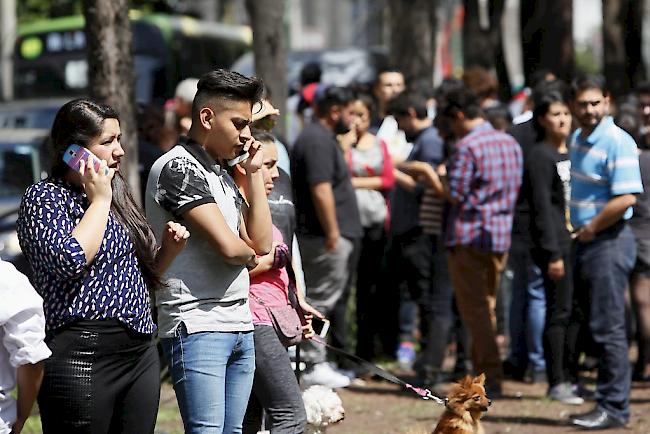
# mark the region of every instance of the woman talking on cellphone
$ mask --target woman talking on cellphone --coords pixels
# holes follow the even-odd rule
[[[17,224],[20,245],[34,272],[34,286],[43,298],[46,321],[47,343],[53,354],[45,363],[45,373],[38,399],[44,433],[153,433],[159,400],[159,360],[153,336],[155,328],[151,313],[149,294],[159,283],[158,277],[185,245],[189,234],[183,226],[169,221],[159,248],[152,232],[120,172],[120,163],[125,154],[121,144],[120,122],[116,110],[88,99],[76,99],[65,104],[56,115],[51,132],[53,161],[51,177],[29,187],[23,196]],[[80,146],[77,151],[84,153],[84,159],[71,168],[63,160],[64,153],[74,144]]]

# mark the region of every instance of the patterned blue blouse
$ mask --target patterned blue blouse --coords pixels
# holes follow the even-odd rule
[[[84,250],[71,233],[83,216],[89,204],[85,194],[79,189],[61,180],[47,179],[28,188],[22,199],[17,226],[18,235],[21,247],[34,272],[34,286],[44,300],[47,330],[52,331],[78,318],[94,320],[112,318],[118,319],[132,329],[140,333],[151,334],[156,329],[152,319],[148,288],[140,271],[134,245],[125,229],[118,222],[111,211],[101,246],[93,261],[87,267]]]

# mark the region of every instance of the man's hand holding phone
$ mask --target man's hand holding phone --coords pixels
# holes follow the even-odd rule
[[[263,153],[261,149],[261,142],[258,141],[251,138],[244,146],[242,156],[244,152],[249,155],[246,159],[239,163],[241,167],[245,170],[247,174],[251,174],[255,173],[262,167],[264,159]]]

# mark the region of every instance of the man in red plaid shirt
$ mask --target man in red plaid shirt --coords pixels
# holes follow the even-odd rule
[[[496,292],[510,246],[514,206],[522,182],[523,162],[520,146],[511,136],[496,130],[485,120],[476,95],[466,87],[453,89],[442,97],[440,103],[442,120],[458,140],[448,164],[448,182],[442,192],[451,204],[446,229],[446,245],[449,249],[448,260],[450,274],[461,316],[472,335],[472,356],[476,373],[486,373],[488,393],[496,395],[500,394],[503,375],[496,338]]]

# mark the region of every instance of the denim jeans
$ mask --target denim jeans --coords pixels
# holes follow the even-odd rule
[[[619,420],[626,422],[629,418],[629,399],[631,383],[625,320],[625,292],[629,276],[636,258],[636,243],[632,232],[622,221],[599,234],[594,241],[586,243],[577,242],[575,246],[574,291],[578,307],[576,311],[579,320],[584,319],[589,326],[599,359],[596,398],[598,405]]]
[[[240,433],[253,382],[255,366],[255,357],[253,332],[203,332],[188,334],[182,323],[175,337],[161,339],[166,358],[169,366],[174,387],[186,434],[200,434]]]
[[[543,338],[546,310],[544,283],[541,270],[533,261],[528,245],[514,240],[510,251],[508,267],[512,270],[513,274],[509,321],[510,341],[510,352],[508,358],[512,365],[523,374],[529,364],[534,371],[542,372],[546,370],[543,348]]]

